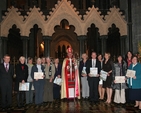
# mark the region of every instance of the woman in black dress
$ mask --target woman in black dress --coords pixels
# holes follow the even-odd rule
[[[112,73],[112,63],[110,59],[110,53],[105,53],[104,58],[105,58],[103,62],[103,70],[107,72],[108,74],[107,73],[107,77],[106,81],[103,81],[103,88],[105,88],[106,89],[107,97],[106,103],[111,103],[112,91],[111,85],[113,80]]]

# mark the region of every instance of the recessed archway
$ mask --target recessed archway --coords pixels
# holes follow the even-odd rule
[[[68,46],[73,48],[74,52],[75,54],[75,52],[78,53],[79,49],[79,44],[77,38],[77,34],[73,31],[75,31],[75,26],[71,25],[69,25],[69,22],[65,19],[64,19],[60,21],[60,25],[56,25],[54,28],[54,32],[55,31],[53,35],[52,34],[51,49],[52,47],[51,56],[54,57],[59,57],[60,59],[64,59],[62,58],[66,57],[66,50]]]

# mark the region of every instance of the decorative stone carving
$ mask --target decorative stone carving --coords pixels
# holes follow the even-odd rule
[[[122,12],[120,12],[120,9],[115,7],[111,8],[110,7],[110,12],[107,13],[109,14],[105,16],[105,21],[107,24],[107,28],[106,32],[108,32],[108,28],[114,23],[119,29],[120,34],[121,36],[126,35],[127,35],[127,22],[125,20],[125,16],[122,15]]]
[[[1,29],[0,33],[1,31],[1,36],[6,37],[7,37],[9,33],[9,29],[12,28],[13,25],[15,24],[17,27],[18,28],[22,31],[20,32],[22,32],[23,27],[22,29],[23,25],[22,27],[23,23],[23,18],[24,20],[23,16],[20,16],[20,12],[18,12],[18,9],[13,7],[12,5],[12,7],[7,9],[8,12],[5,13],[6,16],[3,16],[3,21],[1,23],[1,27],[0,31]]]
[[[66,0],[61,0],[63,1],[58,1],[57,3],[50,13],[50,15],[47,15],[47,20],[45,20],[45,14],[44,16],[41,10],[40,12],[40,8],[35,8],[37,7],[30,8],[30,12],[26,12],[28,16],[20,16],[20,12],[18,12],[18,9],[13,7],[10,9],[7,10],[9,11],[5,14],[7,15],[3,17],[3,21],[1,23],[1,36],[7,37],[9,32],[9,30],[12,26],[14,23],[20,30],[21,36],[29,36],[30,30],[36,23],[42,30],[42,34],[46,36],[52,36],[52,35],[54,32],[54,27],[59,24],[61,20],[66,19],[70,24],[71,25],[75,26],[75,31],[79,37],[79,35],[86,35],[87,33],[87,29],[93,22],[99,30],[100,35],[107,35],[108,33],[108,29],[113,23],[119,28],[121,36],[123,35],[127,35],[127,23],[124,19],[124,16],[122,16],[118,9],[115,7],[110,9],[110,11],[104,18],[101,14],[100,16],[101,12],[98,11],[98,8],[95,8],[93,5],[91,9],[90,7],[84,16],[84,20],[81,19],[82,15],[79,15],[79,13],[72,3],[71,2]]]

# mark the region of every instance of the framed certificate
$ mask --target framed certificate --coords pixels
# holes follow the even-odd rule
[[[19,91],[29,91],[29,83],[21,83],[20,81],[19,86]]]
[[[101,70],[100,74],[100,78],[104,81],[106,81],[108,73],[105,71]]]
[[[34,79],[43,79],[43,72],[34,72]]]
[[[58,84],[56,85],[61,85],[62,83],[62,79],[57,77],[56,77],[53,83]]]
[[[90,68],[90,76],[93,77],[97,76],[98,72],[98,68],[94,67],[95,68]]]
[[[125,83],[125,76],[115,76],[115,83]]]
[[[126,75],[128,77],[133,78],[135,75],[136,71],[132,70],[129,70],[128,68]]]

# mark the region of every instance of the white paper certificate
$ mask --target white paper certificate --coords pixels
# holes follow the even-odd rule
[[[21,83],[20,81],[19,86],[19,91],[29,91],[29,83]]]
[[[62,79],[57,77],[56,77],[54,81],[55,84],[60,85],[62,84]]]
[[[106,81],[108,73],[105,71],[101,70],[100,74],[100,78],[104,81]]]
[[[132,70],[129,70],[128,68],[126,75],[128,77],[129,77],[133,78],[135,75],[136,71]]]
[[[95,68],[90,68],[90,76],[93,77],[97,76],[98,72],[98,68],[94,67]]]
[[[115,83],[125,83],[125,76],[115,76]]]
[[[86,74],[86,67],[83,67],[82,72],[82,74]]]
[[[34,79],[43,79],[43,72],[34,72]]]

